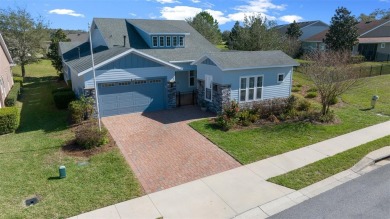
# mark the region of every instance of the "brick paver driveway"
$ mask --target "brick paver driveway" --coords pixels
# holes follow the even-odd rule
[[[118,145],[143,187],[146,193],[150,193],[165,189],[224,171],[240,166],[240,164],[227,154],[187,125],[192,120],[211,116],[210,114],[203,112],[192,106],[188,106],[177,109],[150,113],[139,114],[130,114],[103,118],[103,122]]]

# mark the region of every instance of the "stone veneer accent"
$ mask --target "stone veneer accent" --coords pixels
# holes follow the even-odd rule
[[[206,83],[202,80],[198,80],[197,86],[198,96],[198,105],[200,105],[203,100],[205,104],[206,102],[207,109],[212,112],[217,113],[222,112],[223,107],[224,105],[229,103],[231,99],[231,86],[229,85],[222,85],[214,83],[213,84],[212,98],[212,102],[207,101],[204,99],[205,91],[204,83]],[[213,90],[215,85],[217,86],[217,91]]]
[[[167,99],[168,97],[167,104],[167,108],[170,109],[176,108],[177,105],[176,100],[176,83],[174,82],[172,83],[168,82],[166,87],[167,93]]]

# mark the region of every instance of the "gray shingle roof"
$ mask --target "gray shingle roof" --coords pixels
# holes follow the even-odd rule
[[[282,25],[279,25],[274,28],[277,29],[279,33],[284,34],[286,33],[288,28],[290,24],[286,24]],[[316,23],[321,21],[316,20],[318,21],[313,21],[297,22],[297,23],[300,28],[303,28]]]
[[[225,70],[253,68],[263,68],[279,66],[298,66],[299,64],[293,59],[282,51],[277,50],[275,51],[245,51],[225,52],[221,52],[207,53],[206,56],[212,60],[221,70]]]
[[[97,65],[103,62],[128,50],[129,50],[129,48],[119,47],[117,48],[113,48],[102,51],[95,53],[94,52],[94,57],[95,65]],[[66,62],[70,67],[79,73],[84,71],[92,67],[92,59],[90,54],[89,54],[80,58],[71,60]]]
[[[176,21],[156,20],[136,19],[128,19],[127,21],[131,24],[137,27],[145,32],[150,34],[163,33],[180,33],[184,34],[189,32],[187,28],[183,29],[176,25],[178,22],[182,22],[184,21],[180,21],[176,22]]]

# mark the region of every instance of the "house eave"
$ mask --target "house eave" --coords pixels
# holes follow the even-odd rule
[[[295,64],[297,65],[283,65],[267,66],[262,66],[250,67],[234,68],[219,68],[223,71],[231,71],[248,70],[258,69],[275,68],[292,67],[299,66],[299,63]]]

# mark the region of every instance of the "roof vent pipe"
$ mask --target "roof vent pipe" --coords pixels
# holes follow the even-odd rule
[[[124,37],[123,46],[124,48],[126,45],[126,36],[124,34],[123,39]]]

